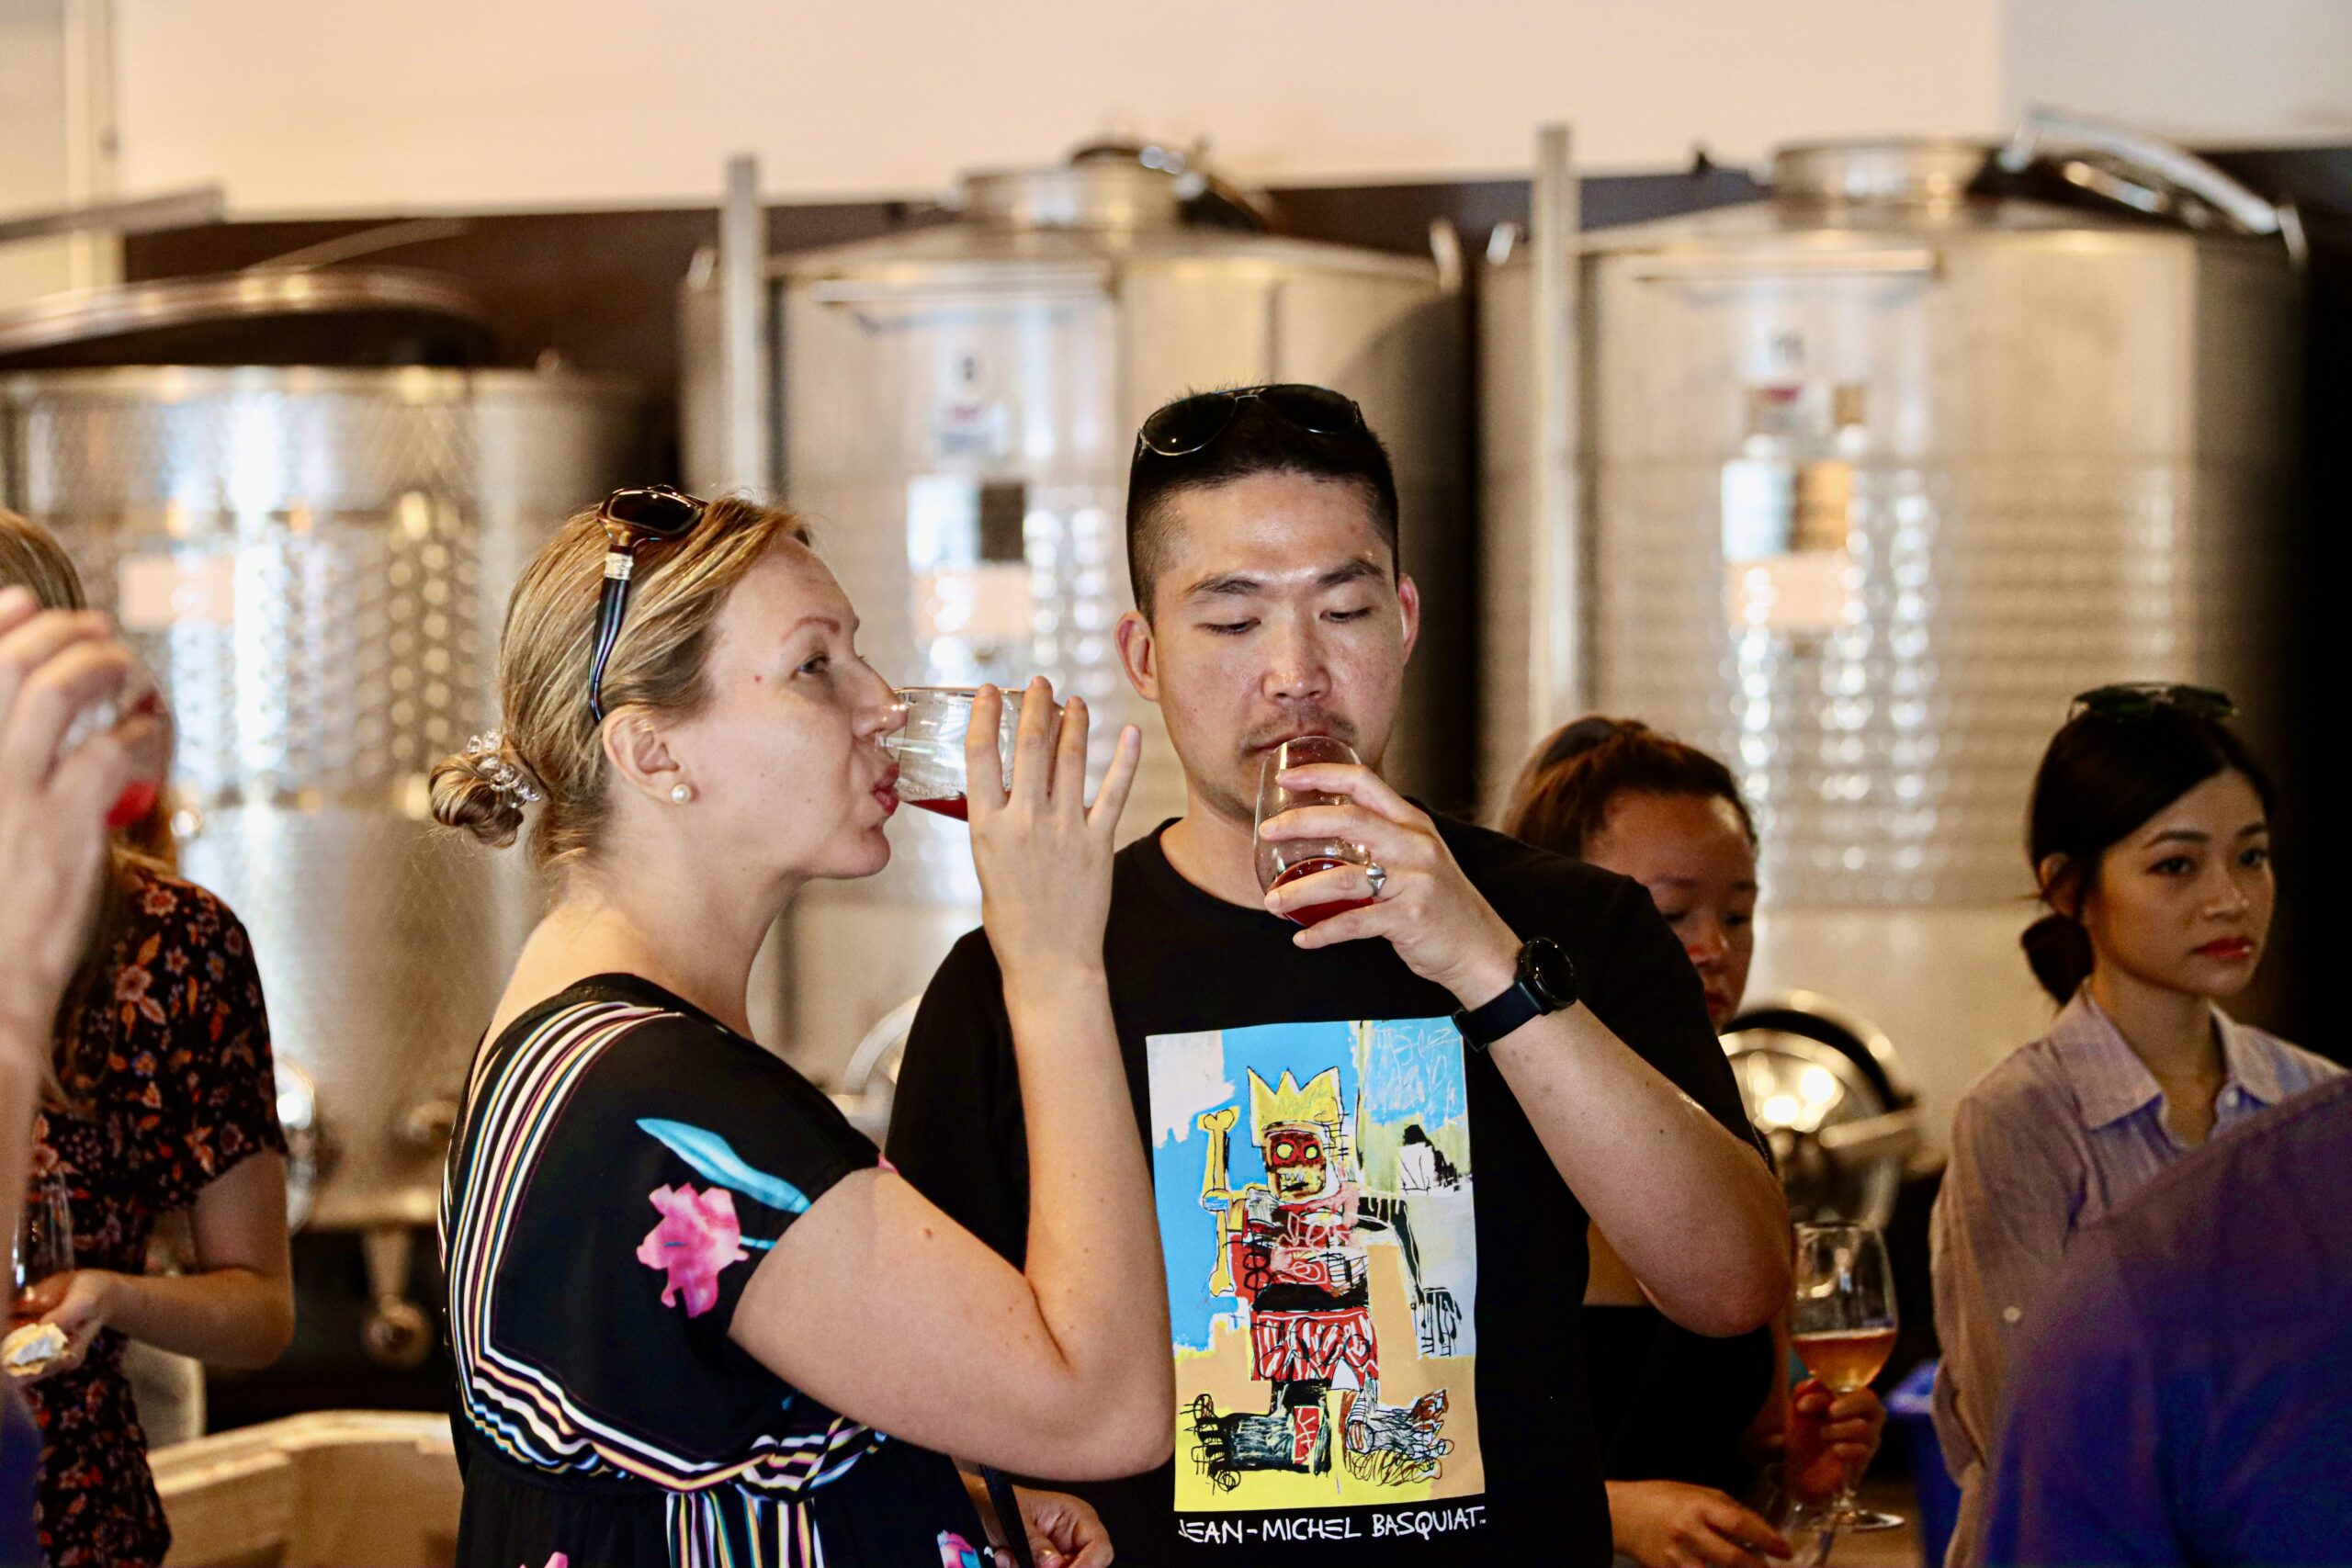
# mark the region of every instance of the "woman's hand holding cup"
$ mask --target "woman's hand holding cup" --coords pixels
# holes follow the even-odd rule
[[[984,925],[1010,992],[1027,985],[1057,986],[1101,974],[1117,824],[1134,781],[1140,750],[1140,731],[1127,726],[1091,807],[1084,797],[1089,716],[1081,698],[1057,708],[1050,684],[1040,677],[1023,694],[1010,787],[1004,784],[998,750],[1000,712],[1006,696],[993,686],[981,687],[965,739],[968,818],[975,863],[982,887]]]

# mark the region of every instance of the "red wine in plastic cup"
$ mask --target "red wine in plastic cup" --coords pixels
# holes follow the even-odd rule
[[[967,795],[956,795],[952,796],[909,800],[905,804],[958,821],[968,821],[968,804]]]

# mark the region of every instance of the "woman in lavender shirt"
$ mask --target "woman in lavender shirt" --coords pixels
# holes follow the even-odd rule
[[[2027,847],[2048,912],[2023,937],[2028,963],[2061,1009],[2049,1034],[2013,1053],[1973,1087],[1955,1111],[1951,1164],[1932,1219],[1936,1325],[1945,1351],[1934,1397],[1938,1431],[1963,1501],[1946,1568],[1971,1568],[1978,1562],[1984,1486],[2008,1357],[2029,1327],[2074,1233],[2122,1203],[2161,1169],[2214,1133],[2342,1069],[2228,1017],[2217,1004],[2245,989],[2261,960],[2276,897],[2268,843],[2273,786],[2227,721],[2235,712],[2222,694],[2189,687],[2127,686],[2086,693],[2046,751],[2034,784]]]

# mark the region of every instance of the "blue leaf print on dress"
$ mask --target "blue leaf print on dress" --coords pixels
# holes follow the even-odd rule
[[[743,1161],[721,1134],[679,1122],[659,1119],[639,1119],[637,1125],[662,1143],[706,1180],[750,1197],[770,1208],[796,1215],[808,1210],[810,1201],[792,1183],[757,1170]],[[745,1246],[763,1245],[745,1238]]]

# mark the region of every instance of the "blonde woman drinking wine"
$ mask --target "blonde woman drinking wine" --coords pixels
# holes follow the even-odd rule
[[[527,822],[555,903],[527,942],[475,1062],[450,1162],[442,1227],[467,1484],[458,1558],[469,1568],[728,1564],[980,1564],[986,1539],[949,1455],[1030,1473],[1108,1477],[1150,1467],[1170,1452],[1173,1428],[1164,1303],[1132,1288],[1159,1269],[1145,1163],[1135,1145],[1102,968],[1114,829],[1137,762],[1130,729],[1091,807],[1083,799],[1087,712],[1075,699],[1057,711],[1042,682],[1023,695],[1011,788],[999,782],[996,693],[981,694],[968,792],[972,846],[1025,1075],[1034,1191],[1025,1270],[1008,1265],[905,1184],[817,1089],[751,1039],[747,993],[754,953],[794,891],[811,879],[871,876],[888,863],[896,771],[881,742],[899,721],[891,689],[856,652],[857,616],[789,513],[658,489],[628,491],[568,523],[525,571],[512,598],[498,663],[503,727],[435,771],[435,815],[491,844],[510,844]]]

